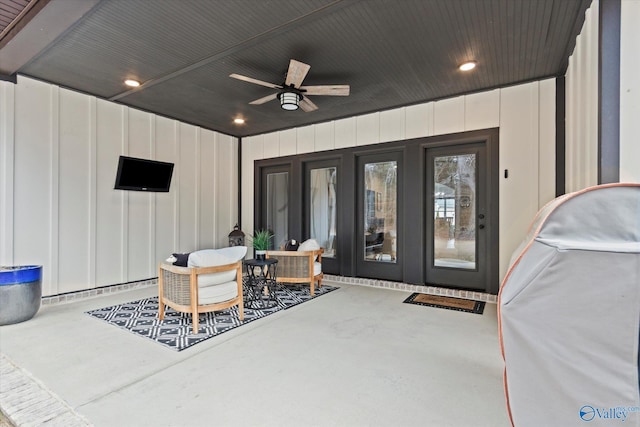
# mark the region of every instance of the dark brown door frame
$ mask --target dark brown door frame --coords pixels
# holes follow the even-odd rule
[[[426,160],[425,191],[425,213],[424,217],[426,233],[425,280],[428,283],[453,286],[465,289],[484,290],[489,279],[487,269],[490,253],[487,249],[489,241],[487,237],[491,235],[493,221],[490,220],[493,214],[487,195],[487,174],[486,143],[482,142],[459,144],[426,148],[423,154]],[[476,159],[474,182],[475,196],[472,203],[475,209],[472,217],[475,224],[475,237],[474,241],[476,265],[471,269],[464,269],[436,266],[434,260],[436,254],[435,247],[435,229],[433,217],[433,208],[435,200],[431,197],[433,187],[435,183],[433,165],[435,158],[442,156],[455,156],[458,155],[473,155]],[[461,209],[460,204],[456,203],[457,207]]]
[[[426,259],[425,241],[426,229],[426,203],[423,196],[415,198],[416,194],[424,195],[426,191],[424,154],[427,148],[450,147],[484,141],[486,152],[487,184],[487,208],[490,213],[488,227],[490,231],[488,238],[489,261],[487,265],[487,278],[486,293],[497,294],[500,285],[499,276],[499,182],[500,178],[499,161],[499,127],[481,130],[423,138],[416,140],[417,144],[410,147],[406,155],[406,169],[413,167],[417,172],[412,174],[411,179],[406,179],[406,209],[415,211],[419,209],[423,214],[421,224],[412,224],[412,233],[406,233],[406,245],[405,250],[422,260]],[[410,283],[419,283],[423,284],[426,273],[426,265],[422,262],[418,265],[411,265],[405,266],[404,281]]]
[[[356,212],[357,159],[358,155],[392,151],[402,151],[404,164],[403,177],[403,198],[398,202],[404,204],[404,243],[400,242],[402,253],[411,255],[405,257],[402,270],[402,282],[424,285],[425,270],[424,265],[425,254],[424,245],[425,228],[424,221],[406,220],[407,213],[420,213],[421,218],[425,218],[424,191],[424,161],[423,150],[428,147],[462,144],[472,142],[485,142],[487,151],[488,195],[491,212],[490,259],[488,267],[486,292],[497,294],[499,286],[499,128],[493,128],[453,134],[405,140],[370,146],[363,146],[256,161],[254,167],[254,226],[260,226],[260,195],[262,168],[288,164],[290,169],[289,222],[289,236],[301,236],[300,239],[306,239],[303,220],[304,216],[304,163],[329,159],[340,159],[340,178],[338,201],[341,207],[338,213],[338,221],[341,227],[338,238],[338,259],[336,271],[328,271],[326,273],[355,277],[356,271],[355,257],[357,253],[355,241],[358,237],[355,218]]]

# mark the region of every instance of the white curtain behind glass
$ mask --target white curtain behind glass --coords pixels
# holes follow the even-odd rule
[[[310,180],[310,202],[311,207],[310,218],[310,237],[318,241],[321,246],[325,249],[324,257],[331,257],[335,256],[336,218],[336,168],[311,169]]]
[[[273,248],[278,249],[285,244],[288,239],[288,173],[285,172],[281,173],[268,174],[267,179],[267,229],[273,232],[274,236],[272,240]]]

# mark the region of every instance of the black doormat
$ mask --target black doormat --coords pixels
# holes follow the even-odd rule
[[[406,303],[424,306],[434,307],[465,312],[478,314],[482,314],[485,306],[485,302],[451,297],[418,293],[414,293],[407,298],[402,302]]]
[[[162,322],[158,318],[158,297],[152,297],[90,311],[85,313],[111,324],[164,345],[174,350],[181,351],[189,347],[235,328],[272,314],[279,311],[287,309],[338,289],[337,287],[325,285],[315,290],[315,297],[310,295],[309,287],[277,285],[276,291],[278,304],[272,308],[260,309],[244,308],[244,321],[239,320],[237,306],[215,312],[203,313],[199,314],[199,327],[197,335],[193,333],[191,314],[177,312],[168,306],[165,311],[165,318]]]

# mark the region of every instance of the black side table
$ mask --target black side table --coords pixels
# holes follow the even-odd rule
[[[257,309],[275,308],[278,304],[276,293],[276,277],[277,259],[268,259],[260,260],[250,259],[243,262],[246,268],[246,296],[244,300],[244,304],[246,308]]]

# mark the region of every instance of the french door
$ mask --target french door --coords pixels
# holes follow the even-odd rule
[[[267,228],[275,234],[274,247],[280,247],[289,239],[303,240],[314,237],[324,249],[323,271],[329,274],[470,289],[494,293],[498,292],[499,224],[498,128],[377,145],[370,147],[358,146],[332,151],[256,161],[255,221],[254,228]]]
[[[402,172],[403,164],[401,151],[368,155],[357,156],[357,180],[355,228],[356,232],[355,259],[357,276],[393,280],[402,280],[403,257],[402,250],[403,239],[402,228],[403,217],[402,200]]]
[[[426,283],[481,290],[486,290],[487,280],[491,218],[486,165],[486,148],[483,142],[426,149],[425,201],[426,241],[425,279]]]

